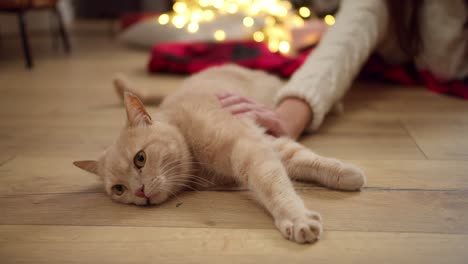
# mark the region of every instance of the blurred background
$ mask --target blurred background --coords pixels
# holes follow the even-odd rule
[[[316,43],[324,29],[325,24],[331,25],[335,22],[333,15],[337,10],[339,0],[225,0],[183,0],[176,1],[164,0],[158,1],[140,0],[0,0],[0,60],[4,63],[15,61],[21,56],[27,68],[32,68],[36,61],[42,57],[51,58],[61,55],[61,45],[67,53],[84,48],[88,45],[81,45],[87,36],[98,34],[113,41],[148,50],[155,44],[169,42],[179,42],[212,41],[216,42],[231,41],[253,41],[265,43],[270,51],[292,56],[298,51]]]

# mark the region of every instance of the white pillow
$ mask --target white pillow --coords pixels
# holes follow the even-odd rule
[[[189,33],[186,28],[178,29],[174,27],[171,23],[164,25],[158,23],[157,18],[144,20],[133,25],[128,28],[120,34],[119,38],[126,43],[137,46],[146,48],[150,48],[156,44],[167,42],[183,42],[206,41],[214,41],[213,35],[216,30],[223,30],[226,34],[226,40],[242,40],[251,39],[252,34],[263,27],[263,20],[258,18],[254,19],[255,22],[253,26],[248,28],[243,25],[242,20],[246,16],[239,14],[219,16],[212,21],[200,23],[198,31],[194,33]]]

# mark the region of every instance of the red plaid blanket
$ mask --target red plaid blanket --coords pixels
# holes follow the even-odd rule
[[[235,63],[248,68],[265,70],[283,77],[289,77],[300,67],[308,55],[313,49],[306,50],[293,58],[286,57],[280,54],[270,52],[265,44],[251,41],[237,41],[233,42],[211,43],[206,42],[200,43],[169,43],[159,44],[153,47],[151,57],[148,66],[149,72],[167,72],[185,74],[195,73],[209,67],[226,63]],[[361,77],[381,80],[400,84],[411,85],[424,85],[431,91],[453,95],[468,99],[468,78],[447,82],[438,80],[429,72],[418,72],[412,64],[404,65],[387,65],[376,56],[372,56],[369,60],[361,73]]]

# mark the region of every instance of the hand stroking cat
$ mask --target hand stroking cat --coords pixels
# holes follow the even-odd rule
[[[126,79],[117,78],[114,82],[123,99],[127,116],[127,123],[114,143],[107,148],[97,160],[75,161],[76,166],[94,174],[102,179],[106,192],[112,200],[122,203],[140,205],[159,204],[185,190],[229,184],[238,184],[248,188],[257,201],[272,215],[275,225],[285,238],[300,243],[310,243],[318,240],[322,232],[321,218],[318,213],[306,208],[303,201],[295,192],[291,179],[314,182],[334,189],[350,191],[360,190],[366,182],[365,174],[357,166],[334,159],[320,156],[291,139],[286,137],[276,138],[266,134],[264,129],[256,124],[249,116],[237,117],[222,108],[215,94],[221,92],[233,92],[253,98],[267,104],[272,104],[272,94],[283,84],[278,78],[263,72],[250,70],[232,65],[209,68],[186,79],[176,91],[164,99],[154,114],[150,115],[139,98],[129,91],[136,90]]]

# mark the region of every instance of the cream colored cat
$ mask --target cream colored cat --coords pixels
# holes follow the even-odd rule
[[[150,116],[138,98],[131,93],[125,92],[123,96],[128,122],[117,139],[102,155],[97,161],[76,161],[75,165],[98,176],[103,180],[106,192],[115,201],[123,203],[140,205],[159,204],[185,189],[205,187],[230,183],[238,183],[248,188],[257,199],[272,214],[276,226],[285,238],[301,243],[313,242],[320,237],[322,230],[320,214],[306,208],[301,198],[297,195],[289,178],[315,182],[331,188],[346,190],[359,190],[365,183],[364,173],[356,166],[333,159],[320,156],[289,138],[274,138],[265,134],[263,130],[247,117],[239,118],[222,109],[214,93],[221,91],[231,91],[249,96],[268,104],[272,102],[271,96],[281,85],[281,80],[264,72],[248,70],[237,66],[229,65],[209,69],[186,79],[178,90],[163,101],[154,115]],[[122,79],[116,79],[115,84],[120,91],[134,89]]]

